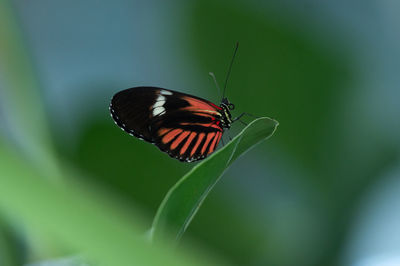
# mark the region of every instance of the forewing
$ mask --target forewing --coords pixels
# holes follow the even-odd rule
[[[157,97],[156,88],[150,87],[137,87],[124,90],[117,93],[112,98],[110,106],[110,110],[112,117],[117,125],[130,134],[147,141],[152,142],[152,136],[150,130],[149,107],[153,105]]]
[[[206,100],[190,95],[170,90],[154,87],[137,87],[122,91],[116,94],[111,101],[110,110],[113,118],[118,125],[127,132],[137,137],[153,143],[169,155],[182,161],[193,161],[202,159],[214,151],[222,137],[223,131],[220,120],[221,119],[220,108],[214,104]]]

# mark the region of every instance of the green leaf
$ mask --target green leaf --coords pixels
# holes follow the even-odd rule
[[[19,235],[16,233],[14,228],[7,223],[5,217],[4,219],[0,213],[0,265],[4,265],[13,266],[22,265],[25,253],[21,239],[19,239]]]
[[[84,260],[78,256],[73,256],[71,257],[66,257],[50,260],[42,261],[30,264],[26,264],[25,266],[90,266],[90,264],[86,262],[84,262]]]
[[[272,119],[263,117],[255,120],[250,124],[228,144],[208,158],[197,165],[170,189],[160,206],[154,219],[151,235],[152,240],[157,240],[167,234],[174,236],[178,240],[182,235],[188,226],[204,200],[225,171],[237,158],[261,141],[271,137],[279,123]]]
[[[29,48],[26,43],[20,28],[19,22],[15,14],[13,1],[5,0],[0,0],[0,70],[0,86],[2,90],[0,101],[0,113],[5,113],[5,119],[1,123],[6,125],[7,129],[23,150],[25,155],[31,159],[45,171],[53,173],[48,178],[56,179],[60,179],[60,172],[47,120],[47,115],[41,97],[41,85],[35,68],[29,53]]]
[[[200,265],[198,256],[192,250],[174,251],[160,242],[158,245],[149,245],[143,235],[144,227],[143,214],[134,210],[134,205],[127,208],[110,196],[95,188],[94,184],[84,184],[85,177],[80,176],[79,181],[73,180],[73,176],[80,175],[70,169],[64,169],[66,174],[63,182],[54,182],[42,175],[42,171],[24,159],[2,142],[0,137],[0,211],[8,217],[12,217],[18,221],[31,232],[40,235],[50,235],[59,241],[69,249],[83,255],[88,261],[94,265]],[[201,260],[213,264],[213,259],[204,256]]]

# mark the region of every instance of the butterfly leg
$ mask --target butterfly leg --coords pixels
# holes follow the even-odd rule
[[[233,119],[232,118],[232,122],[238,121],[245,125],[246,125],[248,124],[239,119],[241,118],[247,113],[243,113],[237,117]]]
[[[232,122],[238,121],[242,123],[242,124],[246,126],[249,124],[247,123],[246,123],[241,120],[240,119],[244,116],[246,115],[254,118],[260,118],[257,116],[253,115],[249,113],[243,113],[241,114],[237,117],[232,120]]]
[[[244,125],[247,126],[248,124],[239,119],[236,119]]]
[[[230,128],[229,130],[228,128],[226,136],[228,136],[230,142],[231,140],[232,142],[232,138],[229,133],[230,132]]]
[[[244,116],[246,114],[244,113],[241,114],[237,117],[233,119],[232,118],[232,122],[234,122],[238,120],[240,121],[240,118]]]
[[[260,116],[258,116],[248,113],[242,113],[245,115],[255,118],[260,118]]]
[[[241,114],[237,117],[232,120],[233,122],[237,120],[241,121],[240,120],[240,118],[241,118],[246,115],[254,118],[260,118],[260,117],[253,115],[249,113],[243,113]]]

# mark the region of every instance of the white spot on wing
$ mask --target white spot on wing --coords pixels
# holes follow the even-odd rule
[[[153,104],[153,108],[162,107],[166,101],[166,98],[164,96],[160,95],[159,95],[156,100],[154,106]]]
[[[164,111],[165,113],[165,108],[161,106],[159,107],[157,107],[153,109],[153,116],[156,116],[163,113]]]
[[[160,93],[160,94],[165,95],[172,95],[173,93],[169,91],[165,90],[161,90]]]
[[[166,98],[164,96],[160,94],[157,98],[154,105],[152,106],[153,110],[153,116],[156,116],[161,114],[165,112],[165,108],[163,106],[165,103],[166,102]]]

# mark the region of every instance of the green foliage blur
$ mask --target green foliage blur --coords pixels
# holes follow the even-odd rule
[[[231,265],[317,266],[338,265],[383,265],[363,263],[369,256],[384,254],[400,257],[400,230],[396,224],[400,186],[396,181],[400,176],[399,75],[400,41],[397,37],[399,6],[388,1],[361,3],[357,1],[245,1],[203,0],[181,1],[38,1],[0,0],[0,265],[12,266],[83,254],[93,258],[109,253],[105,265],[205,265],[225,263]],[[220,96],[207,72],[213,71],[222,87],[236,40],[240,45],[225,95],[236,105],[235,115],[245,112],[277,119],[281,123],[275,136],[241,157],[227,172],[204,203],[177,247],[172,251],[169,243],[152,246],[145,241],[145,233],[166,193],[193,165],[173,160],[153,146],[133,138],[118,129],[109,116],[108,105],[113,94],[122,89],[141,85],[158,86],[193,94],[218,102]],[[390,237],[377,229],[388,227],[392,240],[388,245],[380,238]],[[387,216],[379,216],[383,201],[387,203]],[[229,134],[233,135],[243,127],[237,123]]]

